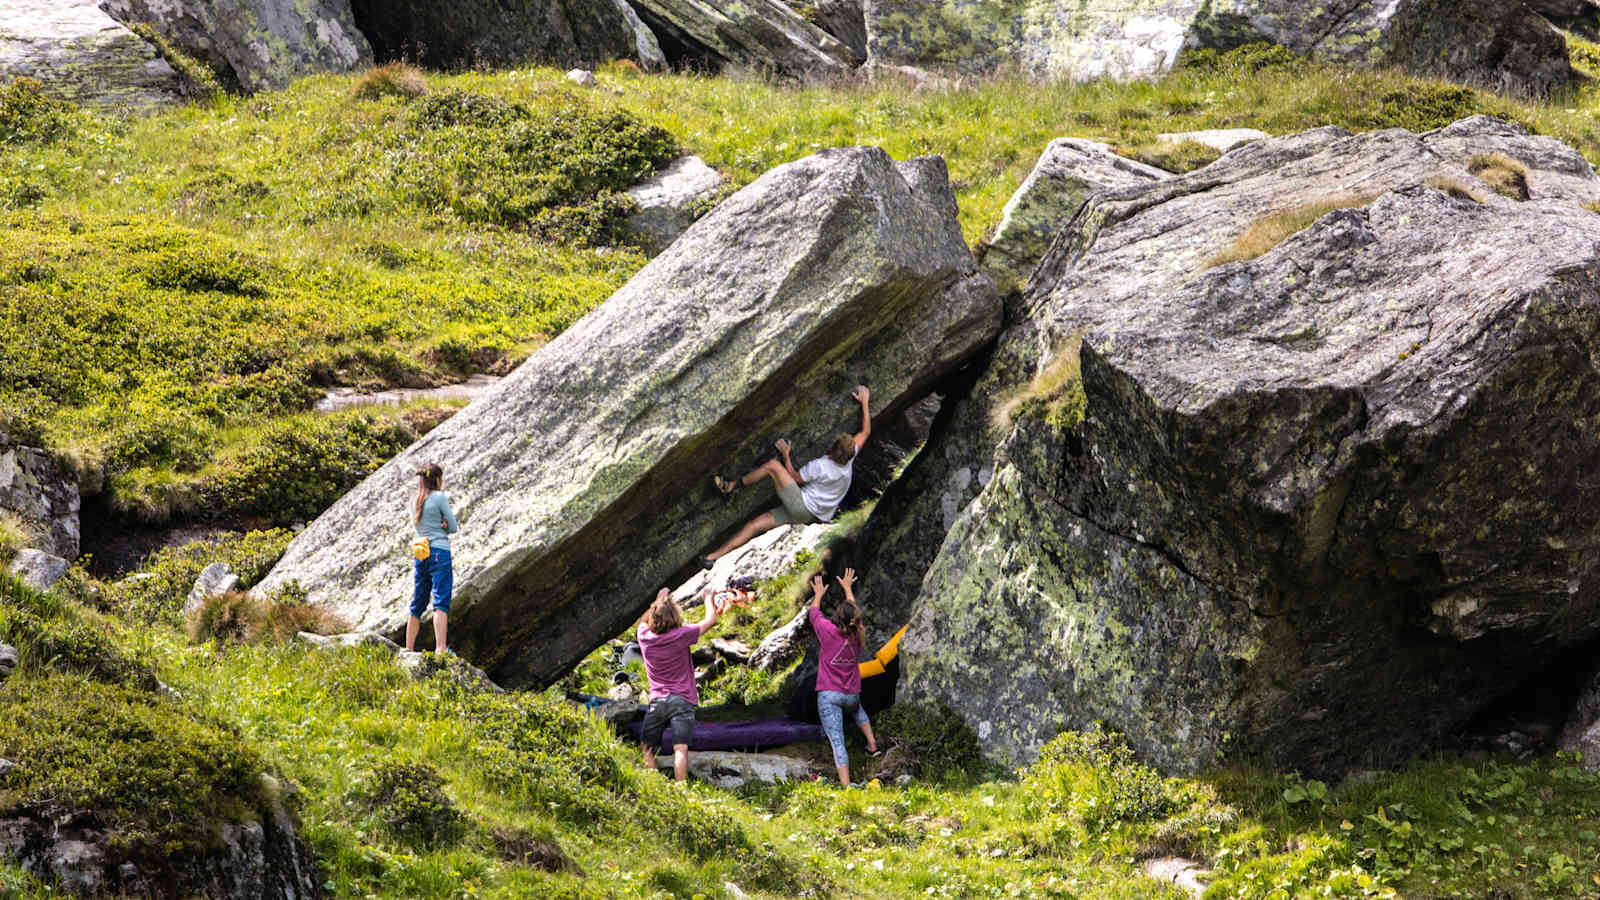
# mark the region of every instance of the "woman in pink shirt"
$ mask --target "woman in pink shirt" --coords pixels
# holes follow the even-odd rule
[[[675,779],[681,782],[687,779],[689,748],[699,699],[691,648],[717,621],[724,607],[714,599],[709,588],[703,594],[707,614],[697,625],[684,625],[682,610],[664,587],[637,625],[637,635],[649,684],[649,702],[642,727],[643,761],[648,768],[654,769],[656,752],[665,731],[671,729]]]
[[[826,589],[826,581],[820,574],[812,579],[814,598],[807,615],[820,644],[819,665],[816,684],[819,717],[831,745],[840,783],[847,788],[850,784],[849,758],[845,745],[844,716],[851,715],[867,740],[869,752],[876,754],[877,745],[868,715],[860,705],[861,685],[858,658],[865,641],[865,628],[853,594],[854,570],[847,567],[843,577],[836,579],[844,590],[844,597],[824,616],[821,605]]]

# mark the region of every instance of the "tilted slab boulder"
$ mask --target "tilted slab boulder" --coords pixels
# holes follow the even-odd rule
[[[665,60],[653,34],[644,26],[627,0],[460,0],[446,4],[429,0],[351,0],[355,18],[380,59],[409,59],[431,66],[447,68],[517,64],[538,61],[562,64],[601,63],[620,58],[633,60],[649,70],[664,68]]]
[[[1574,78],[1561,35],[1546,19],[1522,4],[1487,0],[1367,0],[1338,4],[1303,3],[1296,0],[1079,0],[866,0],[869,60],[886,65],[898,64],[981,73],[1009,67],[1043,78],[1149,77],[1169,70],[1185,47],[1229,48],[1263,40],[1320,58],[1357,63],[1389,63],[1504,88],[1544,91]]]
[[[103,12],[94,0],[7,0],[0,10],[0,82],[22,77],[35,79],[49,95],[83,104],[110,107],[143,107],[181,101],[184,96],[184,81],[152,45]]]
[[[852,70],[857,63],[849,46],[801,17],[780,0],[640,0],[635,5],[641,17],[657,34],[664,46],[676,48],[677,61],[712,68],[732,66],[789,77],[844,74]]]
[[[359,629],[395,630],[403,623],[411,578],[409,508],[420,464],[439,461],[462,526],[453,541],[456,595],[450,645],[506,685],[544,684],[633,622],[670,575],[747,518],[776,504],[769,488],[750,488],[725,501],[710,484],[712,472],[733,475],[770,456],[774,438],[791,437],[799,460],[820,454],[835,432],[859,426],[859,411],[847,394],[861,380],[872,386],[874,415],[893,415],[995,335],[999,325],[999,300],[964,244],[942,159],[925,158],[897,164],[875,147],[823,152],[768,172],[700,220],[613,297],[534,355],[510,377],[368,478],[301,533],[257,590],[266,594],[292,579]]]
[[[226,83],[247,91],[281,88],[296,77],[312,73],[350,71],[370,64],[373,56],[366,37],[357,29],[348,0],[103,0],[100,7],[121,23],[147,23],[179,49],[214,68]]]
[[[1193,174],[1093,197],[1035,272],[1018,321],[1002,338],[985,372],[869,521],[855,565],[867,571],[858,592],[880,619],[915,608],[902,652],[909,696],[951,703],[1001,757],[1022,762],[1059,729],[1103,721],[1123,730],[1142,753],[1170,769],[1193,769],[1233,754],[1318,770],[1393,760],[1437,744],[1506,690],[1598,631],[1593,472],[1600,466],[1600,435],[1584,424],[1600,413],[1600,380],[1591,351],[1600,341],[1600,219],[1565,197],[1520,203],[1497,195],[1455,163],[1479,128],[1489,147],[1505,136],[1484,121],[1420,137],[1401,130],[1354,136],[1333,128],[1252,144]],[[1251,260],[1213,266],[1218,253],[1272,214],[1317,203],[1344,205]],[[1080,362],[1087,414],[1078,425],[1043,379],[1058,362]]]

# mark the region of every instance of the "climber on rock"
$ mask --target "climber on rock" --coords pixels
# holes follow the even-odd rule
[[[675,781],[685,781],[688,773],[688,753],[699,699],[691,648],[717,621],[725,606],[713,598],[711,588],[703,592],[706,614],[697,625],[684,625],[682,610],[664,587],[638,623],[637,635],[649,684],[649,701],[642,727],[643,760],[646,767],[654,769],[656,754],[665,730],[671,728]]]
[[[718,559],[762,533],[782,525],[831,521],[849,489],[852,480],[854,459],[870,435],[869,389],[861,384],[851,393],[861,408],[861,429],[854,435],[838,433],[826,455],[812,460],[797,471],[790,457],[791,446],[788,440],[780,439],[774,444],[780,456],[753,469],[737,481],[728,481],[718,476],[713,477],[717,489],[725,495],[767,479],[771,480],[781,505],[752,519],[721,547],[701,559],[701,566],[707,568]]]

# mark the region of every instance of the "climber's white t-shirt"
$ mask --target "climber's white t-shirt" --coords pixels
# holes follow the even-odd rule
[[[821,522],[830,522],[849,489],[853,473],[853,459],[841,467],[830,458],[823,456],[809,462],[800,470],[802,499],[807,509]]]

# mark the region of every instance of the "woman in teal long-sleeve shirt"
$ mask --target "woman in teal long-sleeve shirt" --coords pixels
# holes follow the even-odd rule
[[[453,590],[453,572],[449,535],[458,531],[458,524],[447,495],[442,490],[442,470],[439,465],[430,463],[418,471],[419,480],[413,518],[417,536],[429,539],[429,555],[425,558],[416,560],[414,564],[414,587],[406,633],[406,650],[414,650],[422,614],[426,611],[431,593],[436,651],[441,654],[447,651],[448,616]]]

